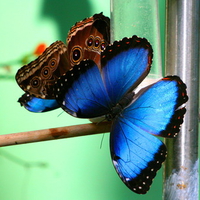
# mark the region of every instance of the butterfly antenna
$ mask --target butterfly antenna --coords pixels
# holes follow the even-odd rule
[[[63,115],[64,111],[63,110],[60,114],[59,113],[57,117],[60,117],[62,113]]]
[[[102,147],[105,134],[103,134],[102,137],[100,145],[100,150]]]

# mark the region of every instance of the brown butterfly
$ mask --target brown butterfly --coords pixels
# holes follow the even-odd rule
[[[100,13],[76,23],[70,30],[68,34],[67,41],[67,46],[61,41],[57,41],[52,44],[35,60],[26,65],[19,69],[16,75],[16,80],[19,85],[24,91],[30,95],[38,98],[49,99],[54,99],[54,95],[53,88],[55,83],[58,78],[70,69],[75,65],[79,64],[83,59],[90,59],[94,61],[100,67],[100,54],[104,49],[110,42],[110,22],[109,18]]]

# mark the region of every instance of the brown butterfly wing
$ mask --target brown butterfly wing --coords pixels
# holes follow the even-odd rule
[[[100,55],[101,53],[104,49],[110,42],[110,21],[108,17],[105,17],[101,12],[100,14],[96,14],[93,16],[89,18],[87,18],[82,21],[77,23],[71,28],[67,38],[68,48],[68,50],[67,55],[70,62],[71,66],[73,66],[80,63],[83,59],[89,59],[93,60],[100,68]]]
[[[62,42],[61,41],[57,41],[53,43],[37,58],[37,59],[33,61],[19,69],[16,75],[16,80],[20,87],[26,92],[36,97],[50,99],[54,98],[53,90],[52,88],[54,85],[56,80],[67,71],[71,68],[68,61],[67,56],[67,49],[66,45]]]
[[[110,40],[110,23],[109,18],[106,17],[101,13],[93,16],[75,24],[70,30],[67,39],[68,47],[63,42],[59,41],[55,42],[48,47],[37,59],[33,61],[19,69],[16,75],[16,80],[19,85],[23,90],[31,95],[39,98],[50,99],[54,99],[54,90],[53,92],[54,85],[58,78],[65,73],[72,67],[77,64],[84,59],[92,59],[100,68],[100,55],[102,50],[109,44]]]

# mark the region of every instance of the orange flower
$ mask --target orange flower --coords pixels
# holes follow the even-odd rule
[[[34,52],[34,55],[38,56],[43,53],[46,48],[46,44],[44,43],[40,43],[36,48]]]

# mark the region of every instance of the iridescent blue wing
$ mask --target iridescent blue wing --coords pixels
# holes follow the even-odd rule
[[[110,145],[111,157],[115,168],[118,174],[122,180],[127,186],[129,188],[133,191],[140,194],[144,194],[148,191],[154,177],[155,177],[157,169],[160,169],[162,163],[166,157],[166,148],[164,144],[160,140],[153,136],[147,133],[128,120],[124,118],[119,118],[121,119],[115,121],[112,128],[110,138]]]
[[[132,190],[137,193],[143,194],[148,191],[157,170],[161,168],[161,163],[165,160],[166,154],[166,149],[164,145],[161,141],[151,134],[167,137],[172,137],[176,136],[183,121],[183,116],[185,113],[185,109],[182,105],[187,101],[186,86],[177,76],[169,76],[141,90],[135,97],[131,105],[124,109],[119,117],[116,118],[111,131],[110,143],[111,155],[115,168],[123,182]]]
[[[105,50],[102,54],[101,64],[102,66],[102,76],[109,96],[112,102],[115,104],[129,91],[136,88],[140,82],[144,79],[149,72],[152,63],[153,51],[151,46],[149,42],[144,38],[138,38],[136,35],[131,38],[125,38],[120,41],[116,41],[111,45],[107,46]]]
[[[179,131],[180,126],[183,122],[183,117],[186,111],[185,107],[180,106],[185,103],[188,99],[186,91],[186,86],[179,77],[175,76],[169,76],[162,79],[156,83],[146,87],[142,89],[139,93],[135,95],[135,99],[129,108],[124,111],[124,117],[129,119],[133,123],[142,129],[151,134],[160,136],[165,137],[175,137]]]
[[[123,95],[133,88],[135,88],[144,78],[148,74],[152,60],[152,50],[151,46],[146,39],[138,38],[136,35],[131,38],[126,38],[111,45],[103,52],[101,62],[102,66],[101,70],[101,74],[93,61],[89,60],[83,62],[76,66],[59,79],[55,87],[55,94],[59,103],[64,110],[70,114],[77,117],[88,118],[96,117],[110,113],[112,107],[120,100]]]
[[[23,106],[29,111],[38,113],[43,112],[50,111],[56,109],[60,107],[56,100],[54,99],[43,99],[31,96],[30,94],[26,93],[19,98],[18,102]]]
[[[64,75],[59,78],[55,86],[55,95],[57,100],[61,107],[67,112],[73,116],[81,118],[89,118],[96,117],[107,114],[111,105],[111,103],[104,86],[102,80],[99,69],[95,63],[91,60],[86,60],[75,66],[69,71]]]

